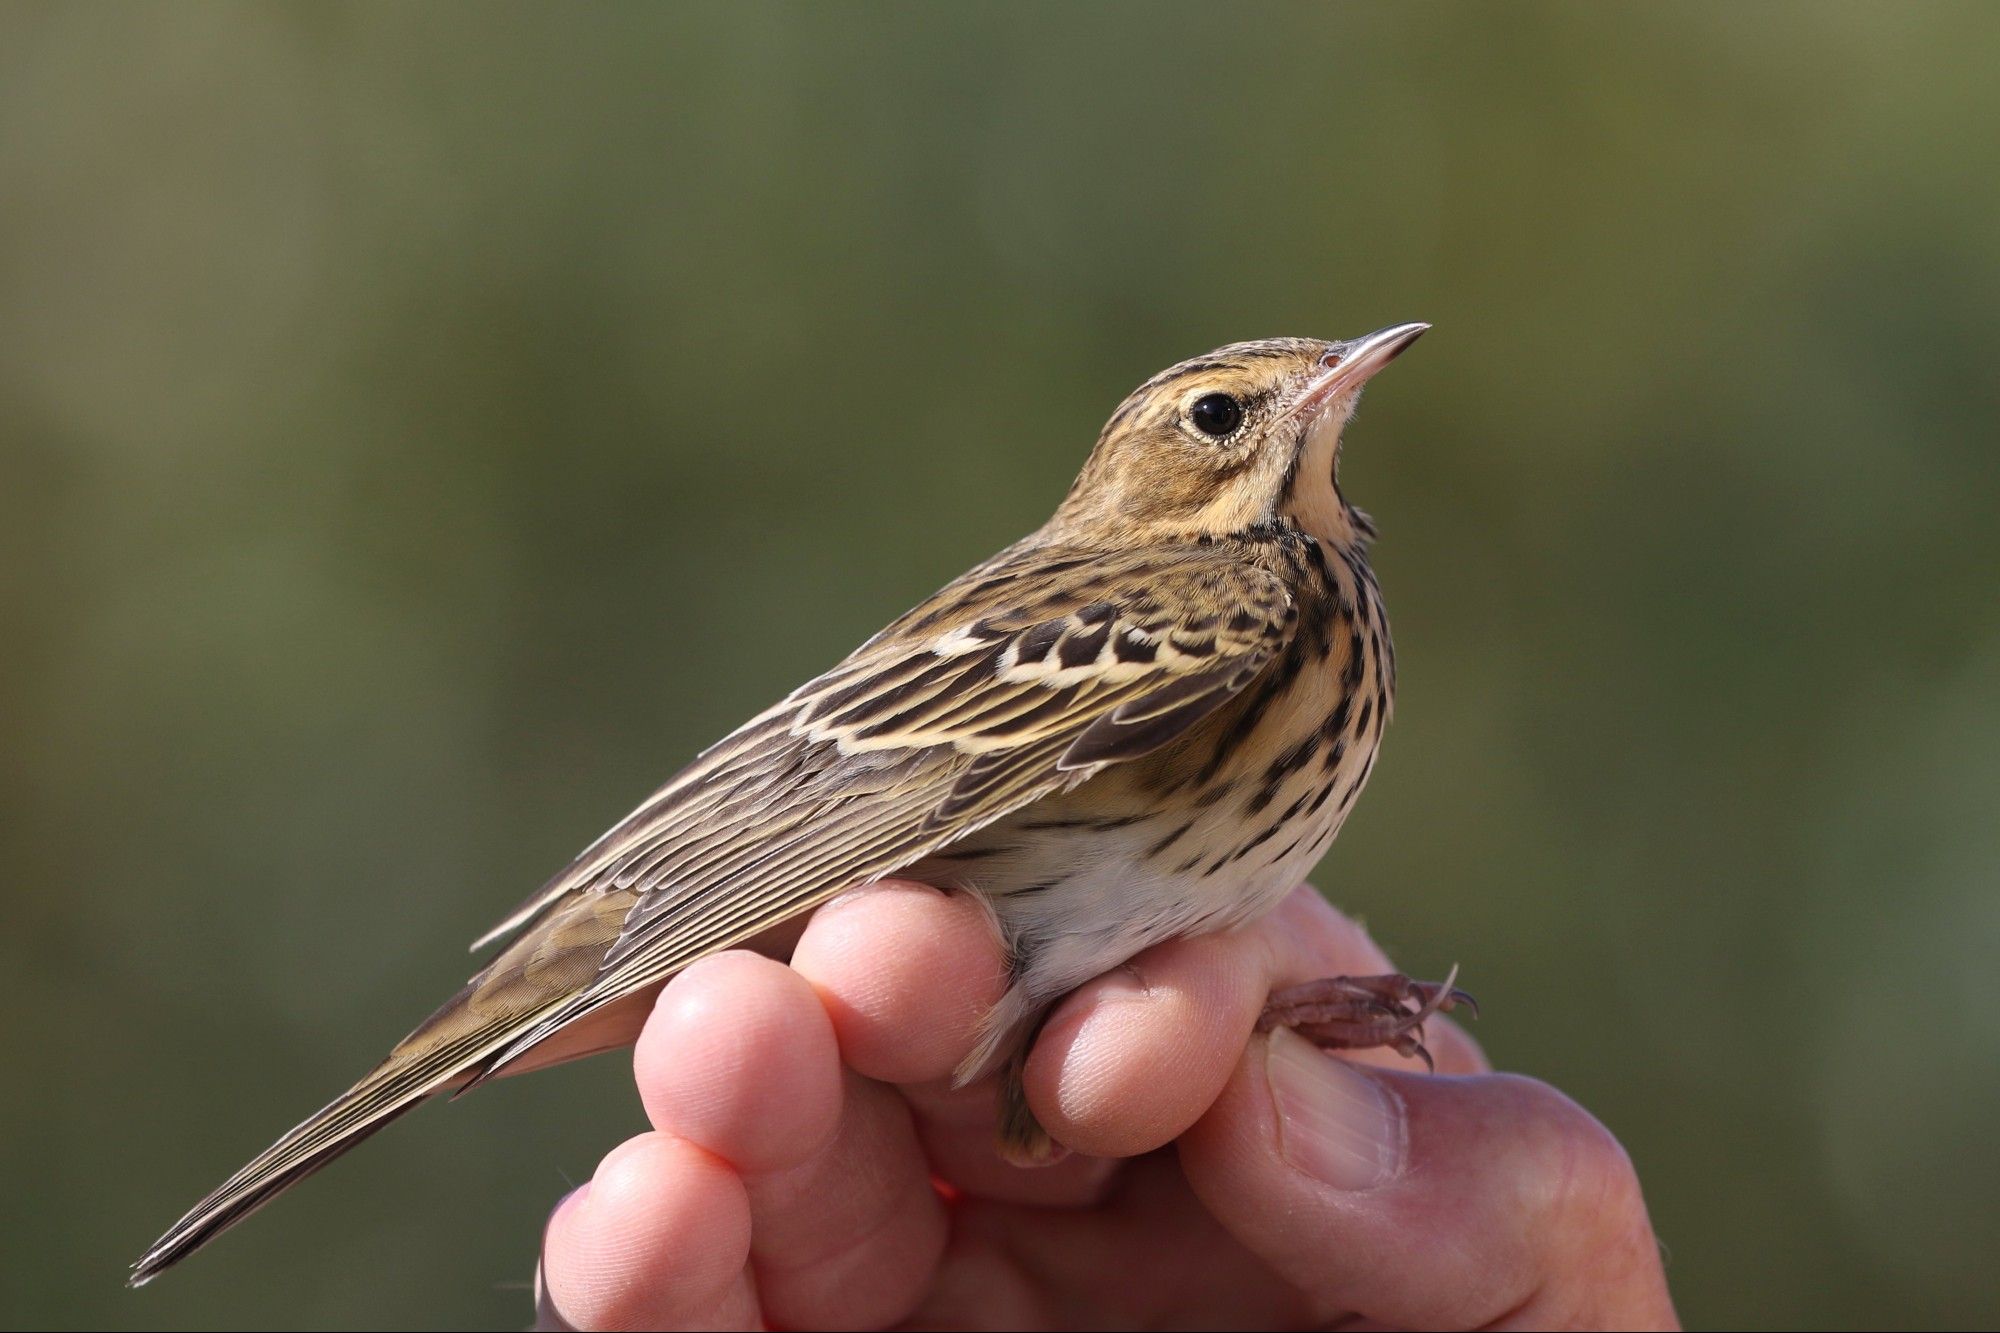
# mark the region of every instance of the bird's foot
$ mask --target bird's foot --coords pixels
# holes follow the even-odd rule
[[[1285,1026],[1326,1049],[1362,1049],[1385,1046],[1404,1056],[1416,1056],[1434,1070],[1434,1062],[1423,1042],[1423,1024],[1429,1017],[1464,1006],[1477,1018],[1478,1006],[1469,994],[1455,988],[1456,966],[1442,983],[1418,982],[1402,974],[1327,978],[1273,992],[1256,1025],[1259,1033]]]
[[[1054,1141],[1029,1106],[1024,1081],[1027,1050],[1025,1045],[1009,1062],[1000,1075],[999,1111],[997,1145],[1000,1156],[1014,1166],[1027,1168],[1053,1165],[1068,1156],[1068,1149]]]

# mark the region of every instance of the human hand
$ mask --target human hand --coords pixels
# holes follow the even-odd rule
[[[1490,1072],[1476,1045],[1448,1019],[1429,1024],[1438,1076],[1384,1050],[1332,1057],[1293,1034],[1249,1035],[1270,990],[1316,977],[1395,970],[1358,926],[1303,888],[1262,921],[1239,932],[1162,944],[1067,998],[1041,1031],[1026,1071],[1035,1113],[1072,1155],[1046,1169],[1013,1168],[993,1152],[994,1087],[949,1088],[949,1075],[1005,981],[991,925],[970,897],[885,883],[829,903],[806,928],[790,967],[740,951],[703,960],[669,984],[637,1045],[634,1074],[653,1129],[618,1146],[549,1219],[537,1287],[541,1328],[1204,1327],[1675,1327],[1675,1319],[1637,1177],[1607,1129],[1545,1083]]]

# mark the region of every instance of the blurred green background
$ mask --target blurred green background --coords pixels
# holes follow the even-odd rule
[[[1433,321],[1437,331],[1375,388],[1348,447],[1347,489],[1372,512],[1404,669],[1399,716],[1375,784],[1318,878],[1419,973],[1462,962],[1496,1060],[1557,1082],[1610,1123],[1639,1162],[1687,1319],[1755,1327],[1974,1325],[2000,1319],[2000,1011],[1986,991],[2000,929],[2000,464],[2000,9],[1989,4],[1696,6],[6,7],[0,22],[0,863],[6,893],[0,1319],[66,1326],[518,1326],[543,1210],[640,1118],[618,1059],[503,1084],[405,1122],[152,1289],[122,1292],[123,1266],[194,1197],[364,1068],[470,970],[462,946],[691,753],[1048,512],[1117,398],[1167,362],[1237,338]]]

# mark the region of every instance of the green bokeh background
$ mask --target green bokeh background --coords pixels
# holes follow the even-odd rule
[[[1372,511],[1404,669],[1398,720],[1373,786],[1318,879],[1419,972],[1462,962],[1496,1060],[1557,1082],[1611,1124],[1640,1165],[1685,1316],[1698,1325],[1964,1326],[2000,1319],[2000,1011],[1987,992],[2000,930],[2000,459],[2000,9],[1987,4],[1662,6],[10,7],[0,11],[0,731],[2,1320],[72,1326],[518,1326],[543,1210],[641,1118],[617,1059],[499,1085],[401,1124],[167,1280],[132,1295],[122,1267],[195,1196],[366,1065],[469,970],[463,944],[695,750],[1047,513],[1115,400],[1168,361],[1244,336],[1353,333],[1418,317],[1437,330],[1374,389],[1348,447],[1347,489]]]

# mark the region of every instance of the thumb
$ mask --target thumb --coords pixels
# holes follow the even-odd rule
[[[1502,1322],[1541,1325],[1572,1322],[1607,1328],[1674,1327],[1656,1246],[1630,1162],[1614,1138],[1590,1116],[1544,1083],[1514,1076],[1437,1077],[1366,1067],[1328,1055],[1290,1031],[1251,1042],[1219,1100],[1179,1144],[1185,1174],[1207,1208],[1235,1237],[1308,1296],[1323,1321],[1349,1315],[1404,1327],[1471,1328]]]

